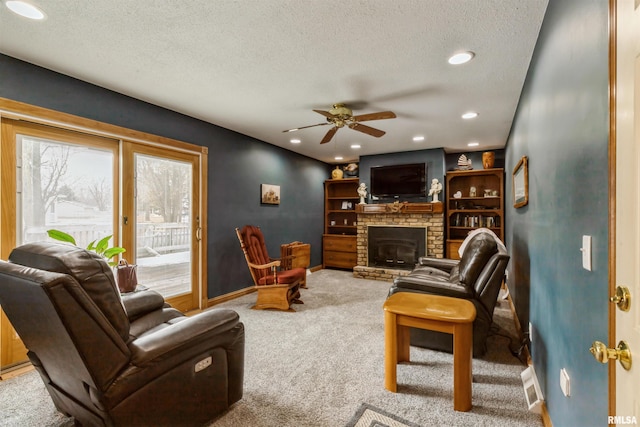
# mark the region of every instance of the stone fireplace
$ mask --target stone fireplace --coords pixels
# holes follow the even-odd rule
[[[408,270],[411,270],[418,260],[418,257],[425,253],[427,234],[427,229],[423,227],[372,226],[369,226],[367,231],[368,237],[367,241],[368,267],[377,267]]]
[[[353,270],[354,277],[358,277],[379,280],[390,281],[399,276],[408,274],[418,259],[413,257],[427,256],[439,258],[444,258],[444,219],[442,203],[393,203],[382,204],[358,205],[356,209],[357,215],[357,264]],[[379,245],[374,254],[370,254],[370,231],[374,229],[374,234],[385,228],[393,228],[392,234],[382,235],[382,250]],[[403,235],[412,233],[421,234],[424,246],[416,247],[419,243],[410,243]],[[379,265],[375,262],[371,262],[370,258],[376,258],[385,265]],[[373,239],[380,240],[379,236],[373,235]]]

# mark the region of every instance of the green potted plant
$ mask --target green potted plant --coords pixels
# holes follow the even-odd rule
[[[122,253],[127,252],[124,248],[116,246],[112,247],[108,247],[108,243],[112,236],[111,234],[99,240],[95,240],[90,243],[89,244],[86,249],[92,251],[105,258],[110,266],[113,267],[117,265],[117,261],[114,261],[113,258]],[[51,229],[46,231],[50,238],[60,241],[70,243],[76,246],[78,246],[74,237],[67,233],[56,229]]]

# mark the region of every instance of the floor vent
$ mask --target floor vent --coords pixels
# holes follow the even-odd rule
[[[539,384],[533,365],[531,365],[521,373],[522,382],[529,411],[536,413],[540,413],[543,400],[543,396]]]

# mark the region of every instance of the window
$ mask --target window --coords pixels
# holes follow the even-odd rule
[[[115,157],[113,150],[92,146],[90,141],[86,141],[87,145],[72,144],[55,140],[22,134],[16,134],[16,151],[17,235],[16,244],[47,240],[47,230],[54,229],[61,230],[74,236],[79,246],[85,247],[91,242],[114,234],[114,222],[116,215],[114,203],[114,177],[113,173]]]

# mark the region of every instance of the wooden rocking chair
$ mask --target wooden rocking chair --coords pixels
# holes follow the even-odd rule
[[[306,269],[298,267],[287,270],[279,270],[281,259],[273,259],[268,256],[263,234],[258,226],[246,225],[241,229],[235,228],[258,294],[256,304],[251,308],[256,309],[275,309],[287,311],[296,311],[291,308],[291,303],[301,303],[299,287],[306,287]]]

